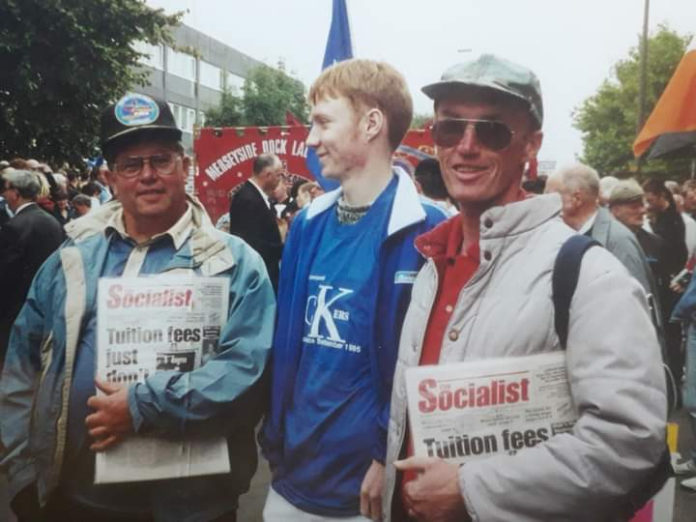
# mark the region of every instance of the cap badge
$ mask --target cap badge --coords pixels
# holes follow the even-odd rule
[[[157,120],[160,112],[159,107],[153,99],[143,94],[129,94],[120,99],[114,110],[116,119],[122,124],[126,126],[135,126],[151,124]]]

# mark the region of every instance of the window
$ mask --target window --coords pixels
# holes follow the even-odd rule
[[[139,63],[161,70],[163,69],[163,50],[161,45],[154,46],[142,41],[135,41],[132,47],[138,52],[148,55],[149,56],[139,57]]]
[[[167,48],[167,71],[172,74],[194,82],[196,79],[196,60],[193,56],[183,53],[178,52],[168,47]]]
[[[201,127],[204,127],[205,125],[206,119],[205,112],[201,111],[199,113],[199,123]]]
[[[186,124],[183,130],[186,132],[193,133],[193,128],[196,122],[196,110],[188,108],[186,110],[186,118],[185,122]]]
[[[189,133],[193,133],[193,127],[195,123],[196,112],[194,109],[181,106],[173,103],[168,103],[171,109],[178,128],[184,132]]]
[[[233,73],[225,71],[225,86],[227,90],[233,94],[237,95],[241,94],[245,79]]]
[[[199,63],[199,78],[200,84],[212,89],[218,90],[222,90],[223,86],[222,70],[219,68],[201,60]]]

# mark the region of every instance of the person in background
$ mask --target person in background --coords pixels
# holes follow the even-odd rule
[[[665,186],[672,194],[675,204],[677,210],[681,216],[684,222],[685,232],[685,241],[687,252],[687,263],[691,266],[696,255],[696,222],[686,210],[685,204],[685,200],[682,189],[676,181],[665,181]]]
[[[427,158],[420,161],[415,170],[415,180],[423,195],[425,197],[442,208],[449,218],[458,212],[455,205],[450,200],[449,195],[443,181],[439,163],[436,158]]]
[[[562,166],[549,176],[545,189],[546,193],[559,193],[562,201],[562,218],[571,228],[596,240],[618,259],[639,282],[647,294],[658,300],[657,288],[644,252],[634,234],[620,222],[616,220],[608,209],[599,205],[600,187],[600,179],[598,173],[589,166],[579,163]]]
[[[64,236],[62,227],[56,219],[38,206],[36,202],[41,190],[41,185],[36,173],[28,170],[5,169],[0,176],[1,192],[13,214],[0,231],[0,300],[0,371],[7,350],[12,324],[24,303],[34,276],[48,256],[59,247]]]
[[[599,204],[604,207],[607,205],[609,197],[614,187],[619,181],[619,179],[613,176],[605,176],[600,179],[599,198]]]
[[[614,218],[630,230],[636,237],[645,255],[656,282],[661,300],[665,291],[669,290],[670,280],[669,266],[666,258],[667,254],[662,238],[644,228],[645,217],[644,192],[639,183],[633,179],[622,180],[614,186],[608,200],[608,207]]]
[[[670,280],[677,283],[680,276],[685,269],[688,258],[685,236],[685,226],[684,221],[676,206],[672,193],[666,187],[664,181],[653,178],[643,182],[644,197],[648,219],[646,223],[646,228],[660,237],[664,243],[665,260]],[[665,340],[667,346],[668,364],[677,383],[681,383],[684,373],[685,353],[683,348],[681,324],[669,321],[676,304],[681,297],[680,286],[670,284],[670,289],[665,291],[661,302],[664,320]]]
[[[84,194],[77,194],[71,201],[71,220],[76,219],[87,214],[91,211],[92,199],[88,196]]]
[[[692,218],[696,219],[696,180],[690,179],[683,183],[682,189],[682,193],[684,198],[684,211],[688,213]]]
[[[91,201],[91,209],[94,210],[98,209],[101,205],[99,197],[101,190],[100,186],[93,182],[89,182],[82,186],[81,193],[89,197]]]
[[[229,217],[229,230],[231,234],[241,237],[255,250],[259,253],[264,260],[273,287],[277,292],[279,273],[279,265],[283,250],[283,243],[277,220],[277,213],[271,201],[271,197],[281,181],[284,168],[280,159],[275,154],[265,153],[254,158],[252,175],[242,186],[233,197],[230,204]]]
[[[69,222],[72,218],[72,211],[69,202],[67,192],[60,190],[54,195],[54,201],[55,205],[53,215],[59,223],[63,226]]]

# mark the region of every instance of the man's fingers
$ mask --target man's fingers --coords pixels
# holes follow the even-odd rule
[[[105,439],[94,443],[90,447],[91,450],[97,452],[103,451],[121,442],[121,437],[116,435],[111,435]]]
[[[89,415],[85,418],[85,423],[88,428],[92,429],[104,424],[100,421],[100,416],[98,413],[94,413]]]
[[[395,467],[401,471],[409,470],[420,471],[425,471],[436,459],[429,457],[414,456],[403,460],[399,460],[394,462]]]
[[[360,509],[361,515],[367,518],[371,517],[369,496],[367,489],[363,483],[360,494]]]
[[[104,399],[101,397],[95,395],[88,398],[87,403],[88,407],[92,408],[93,409],[99,409],[103,404]]]
[[[122,385],[109,383],[110,382],[99,380],[101,379],[95,379],[95,383],[96,387],[107,395],[110,395],[119,391],[122,387]]]
[[[377,521],[382,521],[381,512],[381,495],[377,494],[373,494],[370,499],[371,512],[371,516],[372,520]]]
[[[106,427],[100,426],[89,430],[89,434],[92,438],[97,439],[102,438],[110,434]]]

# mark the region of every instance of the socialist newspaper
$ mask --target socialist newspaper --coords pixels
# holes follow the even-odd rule
[[[106,382],[127,385],[143,382],[148,376],[160,371],[189,372],[199,367],[215,355],[221,330],[227,319],[229,292],[229,280],[225,278],[210,278],[183,276],[154,277],[104,278],[99,281],[97,323],[97,377]],[[129,482],[230,472],[230,466],[226,439],[222,436],[201,437],[184,441],[151,436],[132,435],[114,447],[96,455],[95,483]],[[179,382],[188,382],[184,375]]]
[[[443,458],[458,464],[500,453],[511,454],[544,441],[557,434],[570,431],[578,417],[568,384],[564,351],[545,354],[410,368],[406,370],[406,381],[411,438],[415,455]]]

